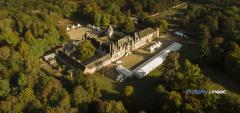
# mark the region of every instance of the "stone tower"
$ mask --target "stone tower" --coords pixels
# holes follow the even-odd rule
[[[110,25],[106,32],[106,36],[110,38],[111,38],[114,32],[114,31],[111,25]]]

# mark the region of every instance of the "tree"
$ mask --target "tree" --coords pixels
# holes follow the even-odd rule
[[[91,76],[92,77],[89,77],[83,80],[81,80],[81,84],[80,85],[76,84],[77,85],[74,89],[73,94],[73,102],[75,106],[79,108],[80,111],[85,112],[89,109],[88,108],[89,104],[93,101],[95,101],[101,97],[101,93],[99,87],[95,78]]]
[[[21,91],[18,95],[14,96],[9,96],[2,101],[0,101],[0,112],[3,113],[9,113],[13,112],[14,113],[18,113],[23,112],[24,109],[29,103],[30,102],[34,99],[35,99],[35,97],[34,92],[32,88],[26,87],[28,88],[26,88],[22,90]]]
[[[224,38],[222,37],[215,37],[211,42],[210,46],[211,52],[211,54],[208,58],[208,62],[212,67],[217,69],[222,70],[224,66],[224,61],[223,63],[225,55],[223,47],[225,46],[223,46],[224,44]]]
[[[219,51],[221,51],[221,46],[224,42],[224,38],[222,37],[216,37],[212,40],[211,45],[212,50]]]
[[[102,16],[99,14],[95,14],[94,20],[94,24],[97,26],[100,26],[101,24],[101,20]]]
[[[27,105],[24,111],[28,113],[32,113],[43,112],[44,110],[44,109],[41,102],[39,100],[35,99],[33,101],[29,102],[29,105]]]
[[[162,107],[160,110],[160,111],[164,112],[168,112],[170,113],[180,111],[180,106],[181,106],[183,102],[182,103],[182,98],[180,94],[181,93],[179,93],[175,91],[170,91],[172,92],[167,93],[166,99],[165,103],[166,102]]]
[[[28,55],[30,50],[29,46],[25,41],[21,41],[19,47],[19,53],[24,56],[27,56]]]
[[[214,35],[217,33],[218,33],[219,29],[219,24],[218,26],[219,22],[218,24],[218,18],[216,17],[207,16],[206,18],[206,22],[209,28],[210,33]]]
[[[66,113],[65,109],[61,109],[56,107],[48,107],[43,111],[46,113]]]
[[[24,73],[19,73],[17,81],[17,84],[21,87],[25,87],[27,84],[27,80],[26,75],[22,74]]]
[[[127,17],[131,17],[131,10],[128,10],[127,13]]]
[[[74,71],[74,75],[73,76],[74,80],[74,84],[77,85],[82,85],[86,79],[85,80],[85,75],[83,73],[81,69],[78,69]]]
[[[69,41],[70,37],[69,36],[64,30],[60,30],[59,32],[60,36],[60,40],[61,42],[65,42]]]
[[[9,45],[13,45],[13,46],[17,45],[18,41],[19,43],[19,38],[16,34],[12,29],[11,27],[12,21],[11,19],[4,19],[0,21],[0,29],[1,33],[0,34],[0,41],[2,41]]]
[[[179,56],[180,56],[179,53],[175,52],[170,52],[172,53],[168,53],[170,54],[168,55],[164,64],[164,71],[166,75],[176,75],[176,74],[180,67],[178,60]]]
[[[211,39],[211,35],[210,35],[208,27],[205,25],[200,25],[200,38],[202,39],[201,46],[201,50],[200,48],[201,54],[201,56],[204,57],[209,55],[211,51],[210,52],[209,45],[209,40]]]
[[[101,98],[101,94],[100,90],[99,85],[96,78],[92,76],[90,77],[88,77],[84,82],[82,85],[87,92],[88,92],[88,96],[90,96],[92,100],[97,100],[100,96]]]
[[[80,110],[80,111],[85,112],[87,111],[88,107],[88,105],[91,101],[91,97],[89,96],[87,91],[81,86],[78,86],[74,88],[73,95],[73,102],[74,106],[78,107]]]
[[[219,111],[223,112],[236,113],[240,112],[240,102],[238,98],[235,98],[223,95],[218,101],[217,103],[219,110]]]
[[[135,1],[134,0],[133,12],[139,16],[143,13],[143,8],[141,4],[139,2]]]
[[[195,65],[191,63],[188,59],[186,59],[184,65],[184,71],[183,71],[185,76],[188,77],[189,77],[195,80],[199,78],[200,75],[201,77],[201,69],[197,66],[199,65]]]
[[[51,107],[57,107],[61,109],[66,109],[70,108],[70,97],[68,93],[62,86],[61,82],[58,80],[54,78],[46,76],[47,75],[41,75],[41,77],[39,79],[39,83],[37,85],[35,90],[39,100],[40,100],[45,104]]]
[[[161,83],[164,84],[165,88],[169,90],[174,90],[179,88],[180,87],[179,83],[180,85],[181,80],[183,77],[183,76],[179,71],[180,66],[178,61],[179,55],[180,57],[179,53],[175,52],[170,52],[165,61],[163,67],[163,76],[161,76]]]
[[[112,16],[111,18],[111,22],[109,22],[113,25],[118,25],[119,21],[118,22],[117,16]]]
[[[57,100],[58,103],[57,104],[59,107],[64,109],[72,107],[71,106],[71,100],[69,99],[71,99],[69,94],[63,87],[60,94],[59,93],[59,98]]]
[[[5,80],[0,80],[0,98],[2,98],[7,96],[10,90],[10,87],[9,82],[6,78]]]
[[[191,16],[187,15],[183,18],[182,25],[184,28],[187,28],[190,22],[190,17]]]
[[[229,38],[226,40],[232,40],[233,39],[233,35],[235,32],[235,22],[233,18],[232,17],[228,17],[224,16],[225,17],[220,18],[220,26],[219,24],[220,28],[221,33],[222,33]]]
[[[182,86],[183,90],[185,88],[194,88],[203,87],[205,79],[204,81],[203,76],[203,75],[200,68],[199,69],[198,65],[196,65],[192,64],[189,60],[185,60],[184,65],[183,73],[184,77],[183,85],[184,84],[186,85]]]
[[[48,102],[48,99],[46,99],[56,92],[61,91],[62,85],[60,81],[56,79],[51,77],[44,76],[40,78],[40,83],[38,85],[38,90],[37,88],[39,96],[40,97],[46,102]]]
[[[204,113],[204,109],[203,105],[205,105],[209,103],[213,103],[213,101],[208,98],[206,98],[206,97],[202,99],[203,98],[198,98],[194,96],[190,95],[186,95],[182,96],[184,103],[182,108],[184,109],[180,110],[185,113]],[[204,99],[209,100],[208,103],[201,100],[206,100]],[[207,106],[210,108],[214,108],[214,106]],[[210,109],[205,110],[207,111],[211,111]],[[212,111],[214,112],[216,112],[216,110]]]
[[[159,29],[160,33],[166,32],[168,28],[168,22],[165,20],[160,20],[160,25]]]
[[[181,93],[175,92],[177,91],[172,91],[171,93],[170,91],[169,97],[168,97],[170,101],[170,104],[173,105],[172,108],[176,108],[180,107],[180,106],[182,103],[182,98],[180,94]]]
[[[1,55],[0,53],[0,59],[5,60],[7,60],[9,57],[11,53],[11,51],[9,47],[7,46],[2,46],[4,47],[0,47],[0,51]]]
[[[234,78],[238,80],[240,80],[240,71],[239,73],[240,67],[240,48],[238,44],[234,42],[232,43],[231,44],[232,48],[229,52],[225,57],[225,59],[224,70],[230,74]]]
[[[156,89],[159,94],[161,94],[165,93],[166,90],[165,89],[163,85],[161,84],[159,85],[158,86]]]
[[[108,14],[104,14],[103,16],[102,14],[102,19],[101,20],[102,26],[107,27],[110,25],[110,16]]]
[[[147,113],[144,111],[140,111],[137,113]]]
[[[128,18],[128,19],[123,22],[120,26],[121,30],[126,33],[131,33],[135,31],[135,25],[133,21]]]
[[[80,52],[79,59],[84,61],[85,60],[86,60],[92,57],[95,53],[96,49],[89,40],[88,40],[80,44],[79,45],[78,50],[79,54]]]
[[[109,101],[102,101],[98,102],[98,107],[97,105],[98,113],[127,113],[127,111],[124,107],[123,103],[121,101],[117,101],[111,100]]]
[[[127,85],[124,89],[124,96],[129,97],[133,96],[134,92],[134,87],[129,85]]]

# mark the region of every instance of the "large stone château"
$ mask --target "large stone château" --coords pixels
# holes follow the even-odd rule
[[[114,31],[114,29],[110,26],[109,28],[98,33],[86,32],[84,36],[84,40],[91,40],[91,41],[96,48],[97,49],[96,54],[96,56],[87,61],[80,61],[75,58],[71,55],[76,48],[79,43],[79,41],[74,41],[64,46],[60,49],[57,52],[58,59],[59,59],[74,68],[81,68],[84,73],[88,73],[90,74],[108,65],[129,54],[133,51],[151,42],[154,38],[159,37],[159,30],[158,28],[154,28],[148,27],[144,29],[134,33],[132,36],[128,35],[126,35],[121,32]]]

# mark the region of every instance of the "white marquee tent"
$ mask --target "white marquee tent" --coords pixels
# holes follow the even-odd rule
[[[68,27],[65,29],[68,31],[71,29]]]
[[[148,74],[152,71],[157,67],[162,64],[166,57],[168,56],[169,52],[173,51],[177,51],[183,46],[179,43],[175,42],[173,43],[169,46],[167,47],[157,54],[142,64],[135,69],[133,71],[133,75],[134,75],[139,78],[142,78]]]
[[[81,24],[77,24],[77,28],[81,27],[82,25]]]
[[[76,29],[76,26],[74,25],[70,28],[75,29]]]
[[[153,45],[149,47],[150,52],[153,53],[155,50],[156,49],[161,47],[162,43],[159,41],[157,42]]]

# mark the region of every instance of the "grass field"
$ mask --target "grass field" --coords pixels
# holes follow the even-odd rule
[[[153,109],[152,107],[156,100],[156,91],[155,89],[159,83],[159,76],[161,76],[161,68],[157,68],[149,74],[149,75],[142,79],[139,79],[134,77],[127,80],[122,83],[116,83],[111,75],[107,75],[103,76],[102,75],[96,76],[102,93],[102,99],[107,100],[122,100],[122,93],[123,89],[126,85],[130,85],[134,86],[135,90],[135,95],[133,101],[135,103],[137,103],[134,109],[135,110],[139,111],[141,110],[150,111]]]
[[[110,78],[109,76],[101,74],[100,74],[96,76],[95,76],[97,81],[102,94],[102,99],[105,100],[118,100],[120,97],[120,93],[117,87],[117,85],[113,78]]]

